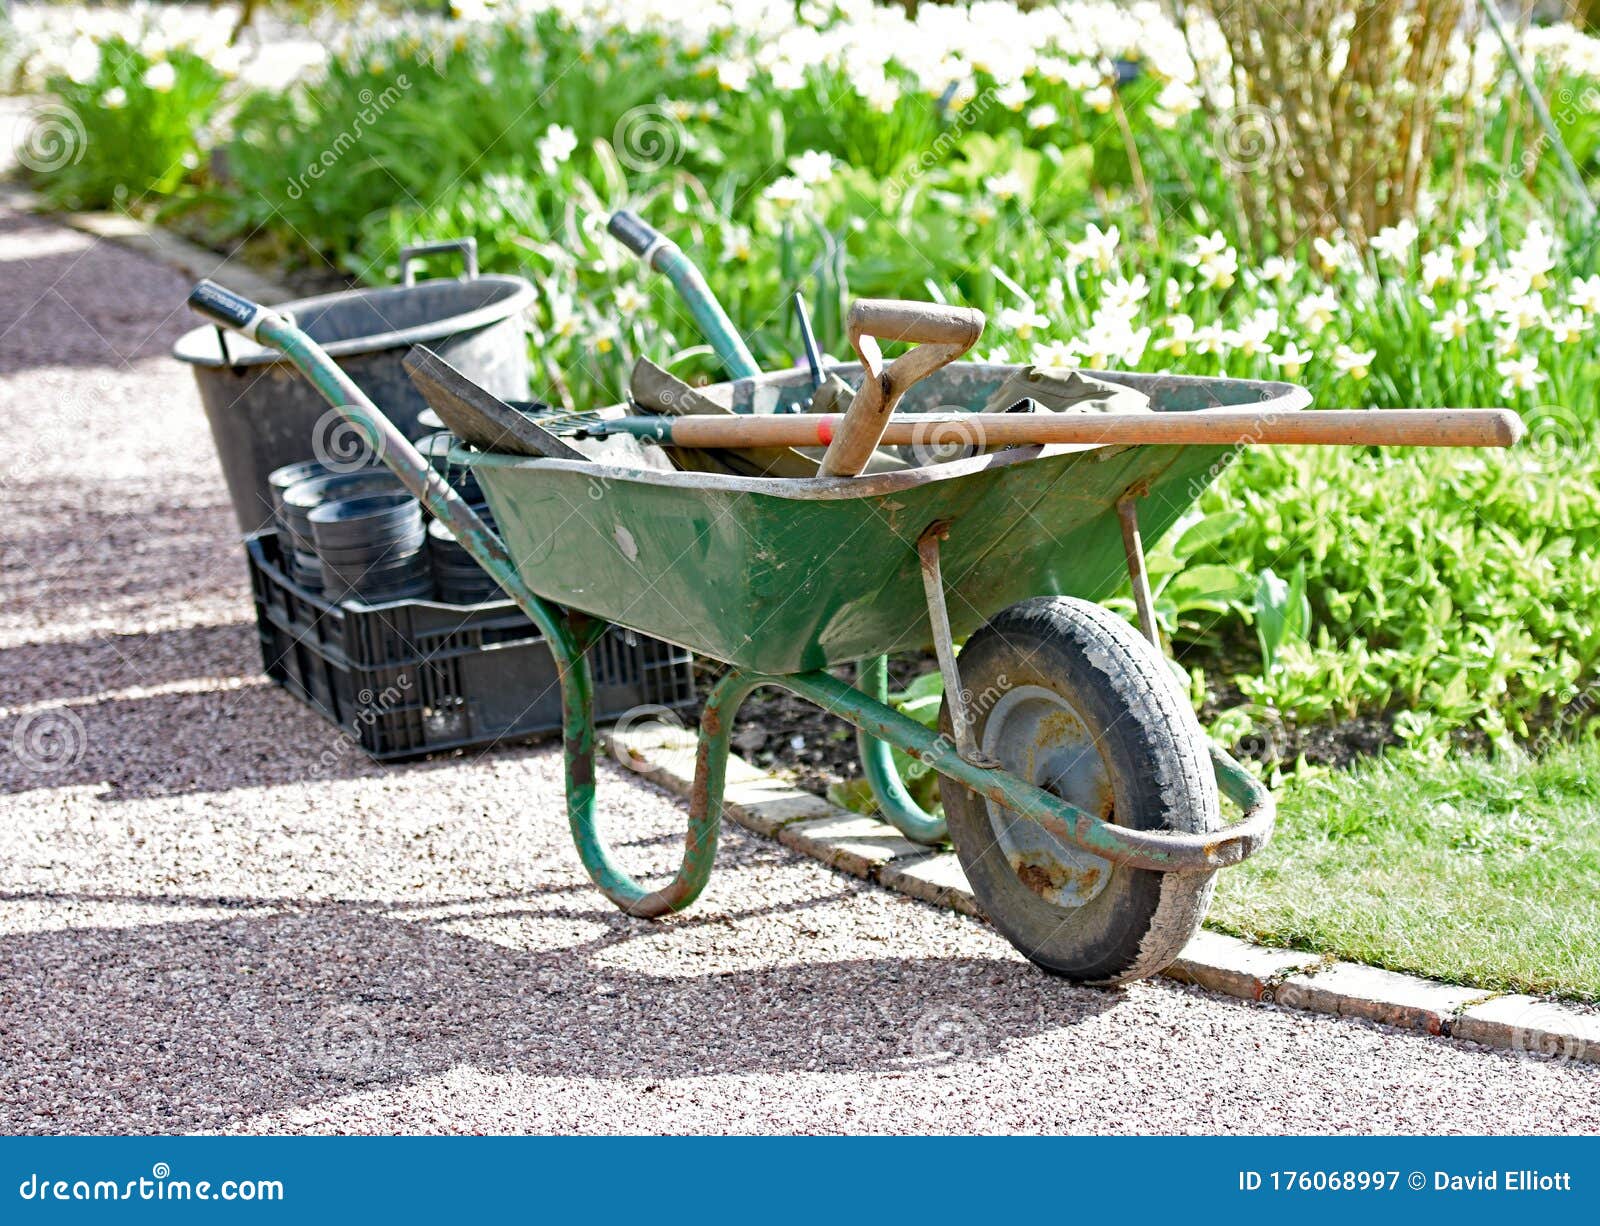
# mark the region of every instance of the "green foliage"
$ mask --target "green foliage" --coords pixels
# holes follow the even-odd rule
[[[862,91],[849,57],[822,56],[782,87],[726,29],[692,40],[544,12],[501,24],[420,24],[373,36],[331,58],[326,72],[283,91],[239,98],[206,203],[217,230],[274,244],[286,256],[327,258],[372,283],[395,277],[399,247],[418,240],[474,235],[487,269],[528,274],[540,290],[531,314],[539,395],[578,408],[617,401],[633,358],[645,352],[691,377],[719,372],[670,290],[603,233],[604,216],[624,205],[640,212],[693,254],[764,365],[789,365],[798,347],[786,301],[797,288],[807,296],[824,349],[844,353],[843,315],[852,296],[919,296],[979,306],[991,321],[979,355],[994,359],[1294,380],[1323,407],[1512,404],[1528,415],[1534,438],[1513,454],[1296,448],[1248,450],[1148,558],[1158,617],[1204,699],[1302,727],[1375,717],[1435,753],[1454,739],[1500,746],[1583,733],[1594,709],[1557,721],[1573,695],[1596,685],[1600,589],[1591,579],[1600,531],[1594,440],[1600,384],[1592,321],[1600,306],[1592,246],[1538,231],[1536,186],[1480,165],[1467,166],[1482,232],[1468,242],[1455,215],[1388,253],[1304,247],[1269,265],[1258,235],[1241,232],[1213,131],[1151,63],[1112,94],[1087,61],[1030,65],[1021,95],[979,65],[942,98],[891,59],[880,89]],[[170,90],[146,85],[150,62],[123,40],[108,40],[95,81],[57,80],[59,96],[92,127],[81,158],[42,180],[58,202],[88,205],[189,192],[200,157],[194,136],[218,104],[220,78],[179,51]],[[1148,233],[1113,101],[1126,116],[1160,227]],[[1584,107],[1559,114],[1587,166],[1596,160]],[[1565,74],[1550,83],[1579,97],[1594,84]],[[1488,139],[1520,149],[1497,114]]]
[[[191,186],[202,161],[201,134],[222,92],[225,77],[196,52],[175,48],[156,58],[116,35],[101,42],[98,69],[84,81],[58,74],[49,83],[57,102],[35,114],[36,130],[26,140],[38,156],[21,158],[25,165],[33,161],[43,193],[57,206],[92,209],[131,205],[145,199],[171,197]]]

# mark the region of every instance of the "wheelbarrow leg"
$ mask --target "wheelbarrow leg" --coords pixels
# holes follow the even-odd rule
[[[618,865],[596,825],[596,785],[592,674],[586,649],[575,652],[562,671],[567,809],[571,833],[583,866],[599,891],[626,913],[643,918],[655,918],[687,908],[700,894],[709,880],[719,839],[723,793],[729,749],[729,729],[718,720],[717,687],[707,701],[698,744],[696,779],[682,861],[673,881],[656,890],[646,890]]]
[[[890,745],[857,728],[857,745],[864,776],[883,817],[909,840],[924,844],[937,844],[947,838],[946,821],[923,810],[907,789],[894,762]],[[880,655],[859,662],[857,666],[857,686],[877,703],[886,703],[888,698],[888,660]]]
[[[1137,510],[1137,499],[1148,491],[1137,486],[1123,493],[1115,504],[1121,524],[1127,565],[1140,627],[1146,638],[1160,651],[1164,651],[1153,606],[1153,599],[1146,570]]]

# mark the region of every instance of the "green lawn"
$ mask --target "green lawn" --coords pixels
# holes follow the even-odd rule
[[[1444,762],[1395,758],[1284,785],[1280,790],[1280,822],[1273,843],[1255,859],[1220,874],[1211,925],[1263,943],[1310,950],[1370,964],[1488,988],[1545,993],[1592,1001],[1600,998],[1600,746],[1563,747],[1534,762],[1464,757]]]

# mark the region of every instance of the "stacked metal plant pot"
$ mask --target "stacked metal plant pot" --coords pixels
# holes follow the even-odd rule
[[[446,603],[466,605],[477,604],[502,598],[499,587],[458,542],[447,526],[441,521],[435,520],[428,526],[429,548],[438,598]]]
[[[407,493],[383,493],[328,501],[312,510],[308,516],[322,570],[324,595],[335,602],[356,599],[371,604],[396,600],[429,598],[433,593],[433,579],[420,504]]]
[[[441,522],[432,521],[389,469],[375,466],[340,472],[315,459],[279,468],[269,476],[285,567],[292,582],[335,603],[354,600],[369,604],[408,599],[437,599],[451,604],[476,605],[501,598],[499,588]],[[450,464],[449,451],[456,441],[447,431],[421,438],[416,445],[436,471],[492,526],[494,520],[470,467]]]
[[[278,526],[284,538],[290,576],[296,583],[314,592],[323,591],[323,569],[310,519],[312,513],[324,504],[346,499],[381,494],[404,494],[404,487],[392,473],[382,468],[362,468],[350,471],[334,472],[315,461],[308,461],[322,469],[321,474],[307,477],[286,486],[278,500]],[[286,479],[305,466],[297,464],[275,471],[271,479]]]

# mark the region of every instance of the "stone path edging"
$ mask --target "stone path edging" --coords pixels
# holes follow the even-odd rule
[[[1202,931],[1163,975],[1225,995],[1319,1013],[1350,1017],[1539,1057],[1600,1063],[1600,1015],[1556,1002],[1453,985],[1309,953],[1268,948],[1216,932]],[[726,815],[748,830],[768,836],[835,869],[935,905],[982,917],[955,854],[912,843],[885,822],[850,812],[730,755],[724,807]],[[630,728],[624,763],[679,797],[688,797],[693,785],[693,731],[664,724]]]

